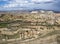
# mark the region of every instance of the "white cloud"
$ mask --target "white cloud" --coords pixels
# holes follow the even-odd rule
[[[8,8],[14,7],[27,5],[31,4],[35,2],[38,2],[36,3],[41,2],[49,2],[54,0],[30,0],[32,2],[29,2],[29,0],[14,0],[9,1],[7,0],[3,0],[4,1],[8,1],[9,3],[4,5],[3,7],[5,8],[6,6],[7,8],[10,7]],[[1,0],[1,1],[2,1],[2,0]]]
[[[9,4],[4,5],[3,7],[10,7],[8,8],[13,7],[17,7],[19,5],[20,6],[24,6],[22,5],[30,3],[26,0],[12,0],[14,1],[10,1]]]
[[[52,0],[32,0],[32,2],[50,2],[54,0]]]
[[[50,2],[54,0],[14,0],[8,1],[9,0],[4,0],[2,1],[7,1],[9,3],[7,4],[5,4],[2,9],[9,9],[9,10],[13,8],[17,8],[17,9],[21,7],[29,7],[33,8],[35,6],[36,5],[37,7],[36,3],[35,2],[39,3],[37,2],[41,3],[39,2]],[[0,0],[1,1],[3,0]],[[32,7],[32,6],[33,6],[33,7]]]

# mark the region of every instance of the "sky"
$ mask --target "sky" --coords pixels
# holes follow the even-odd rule
[[[40,9],[51,10],[60,11],[60,3],[59,5],[60,1],[60,0],[0,0],[0,11],[9,10],[29,10]]]

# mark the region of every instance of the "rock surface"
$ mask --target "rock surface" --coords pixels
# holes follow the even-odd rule
[[[59,44],[59,38],[60,36],[58,35],[54,35],[50,36],[42,38],[38,38],[33,40],[28,40],[30,41],[26,40],[28,41],[19,41],[8,43],[9,44]]]

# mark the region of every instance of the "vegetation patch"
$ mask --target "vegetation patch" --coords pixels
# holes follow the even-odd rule
[[[3,28],[8,26],[8,23],[0,23],[0,27],[2,27]]]

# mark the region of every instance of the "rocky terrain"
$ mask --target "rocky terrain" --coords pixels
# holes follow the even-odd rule
[[[23,44],[58,44],[58,43],[60,40],[59,41],[60,35],[59,37],[60,33],[60,13],[55,13],[51,11],[33,11],[31,12],[25,12],[21,13],[23,12],[19,13],[0,13],[0,43],[3,44],[20,44],[18,43]]]

